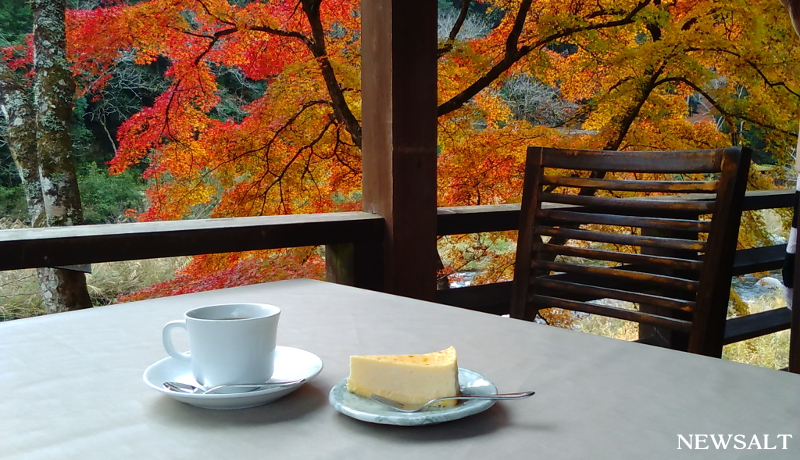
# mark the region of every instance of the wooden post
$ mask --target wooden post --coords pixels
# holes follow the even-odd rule
[[[792,298],[792,307],[790,325],[790,346],[788,371],[800,374],[800,255],[796,255],[794,262],[794,274]],[[794,214],[794,219],[798,219],[798,207],[795,203]],[[800,234],[795,233],[796,243],[800,238]]]
[[[325,246],[326,270],[326,281],[379,291],[383,291],[383,252],[382,248],[383,238],[360,241],[356,243],[329,244]]]
[[[363,0],[362,5],[363,194],[363,210],[379,214],[385,218],[386,228],[384,243],[384,289],[391,293],[426,300],[434,300],[436,291],[436,242],[437,62],[437,3],[430,0]]]

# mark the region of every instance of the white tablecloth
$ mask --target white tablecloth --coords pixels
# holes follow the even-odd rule
[[[800,376],[792,374],[637,344],[317,281],[290,280],[0,323],[0,459],[173,459],[582,459],[677,459],[800,458]],[[175,401],[143,384],[142,373],[150,365],[166,356],[161,343],[162,325],[198,305],[237,301],[269,302],[282,308],[277,344],[307,350],[321,357],[325,367],[315,379],[281,400],[256,408],[231,411],[204,410]],[[364,423],[340,414],[328,404],[328,390],[347,375],[350,354],[429,353],[452,345],[458,350],[459,365],[477,371],[493,381],[501,392],[537,390],[531,399],[498,403],[488,411],[457,421],[421,427],[400,427]],[[707,434],[744,436],[750,449],[716,449],[708,438],[696,446],[707,450],[688,449],[678,438]],[[757,434],[761,451],[751,441]]]

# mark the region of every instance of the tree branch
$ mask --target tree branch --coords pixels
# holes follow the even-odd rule
[[[620,129],[617,135],[616,139],[607,143],[603,148],[605,150],[618,150],[628,133],[633,123],[638,116],[653,90],[662,83],[657,80],[663,70],[663,66],[653,73],[648,81],[643,86],[640,96],[632,107],[629,107],[627,112],[620,121]]]
[[[467,17],[471,0],[462,0],[462,3],[459,15],[449,33],[447,43],[440,48],[437,53],[437,57],[441,57],[453,49],[453,43],[456,39]]]
[[[194,34],[185,30],[185,34],[197,37],[210,39],[210,43],[204,51],[198,55],[194,61],[194,65],[197,66],[207,53],[211,51],[216,43],[223,37],[234,33],[238,31],[238,29],[234,27],[234,28],[220,30],[211,35]]]
[[[731,129],[735,129],[735,119],[740,119],[761,127],[776,131],[789,136],[796,136],[795,132],[788,131],[756,120],[742,113],[734,113],[727,110],[715,99],[709,93],[693,82],[684,77],[672,77],[662,80],[662,82],[678,82],[683,83],[689,86],[712,104],[723,117],[726,123],[728,123]]]
[[[740,59],[754,70],[761,78],[764,83],[771,88],[778,87],[783,87],[791,94],[800,99],[800,92],[794,90],[788,87],[786,83],[782,81],[775,82],[771,81],[756,63],[748,59],[746,59],[739,53],[730,49],[718,48],[708,48],[690,47],[685,50],[686,53],[698,51],[701,52],[706,52],[710,51],[728,54]]]
[[[325,33],[320,19],[319,0],[301,0],[303,9],[307,16],[312,29],[312,42],[307,44],[312,53],[317,59],[324,80],[333,104],[334,114],[338,122],[343,123],[353,139],[354,143],[360,148],[362,144],[362,130],[361,125],[350,109],[344,96],[343,90],[338,81],[327,54],[325,46]]]
[[[448,38],[451,42],[455,40],[466,19],[470,6],[471,0],[462,0],[461,9],[459,15],[450,32]]]
[[[633,23],[636,16],[644,7],[650,4],[651,0],[642,0],[629,12],[623,17],[617,20],[569,28],[542,38],[532,44],[519,47],[518,42],[525,18],[531,5],[531,0],[523,0],[518,11],[512,31],[506,41],[504,57],[481,77],[461,92],[439,106],[437,112],[438,117],[458,109],[492,83],[506,71],[533,50],[577,33],[614,27]]]

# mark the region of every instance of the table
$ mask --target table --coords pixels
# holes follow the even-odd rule
[[[138,302],[0,323],[0,458],[5,459],[426,459],[614,459],[749,458],[800,459],[800,379],[798,375],[637,344],[319,281],[291,280]],[[237,301],[273,303],[283,308],[277,344],[308,350],[322,358],[325,367],[315,379],[277,402],[255,408],[231,411],[202,410],[173,400],[144,385],[141,374],[149,365],[166,356],[161,343],[162,325],[198,305]],[[442,424],[413,428],[362,423],[336,412],[326,401],[331,387],[347,376],[350,354],[386,354],[436,351],[452,345],[458,349],[460,366],[475,370],[492,380],[502,393],[534,389],[538,394],[526,400],[501,402],[481,414]],[[715,449],[710,439],[693,437],[706,434],[742,434],[751,449]],[[699,451],[680,442],[679,434],[692,441],[692,447],[709,447]],[[769,452],[756,451],[753,434],[761,447],[777,447]]]

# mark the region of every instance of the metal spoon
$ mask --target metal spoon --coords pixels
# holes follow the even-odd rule
[[[238,388],[246,390],[241,392],[247,392],[271,388],[292,386],[303,382],[306,379],[299,379],[291,381],[269,382],[261,384],[231,384],[215,386],[207,389],[201,386],[197,386],[180,382],[167,381],[163,383],[164,388],[174,392],[193,394],[210,394],[222,389]]]
[[[495,394],[479,395],[463,395],[433,399],[422,404],[405,404],[373,393],[369,398],[400,412],[407,413],[419,412],[430,405],[443,401],[450,400],[500,400],[520,399],[529,397],[535,394],[535,391],[524,391],[526,392]]]

